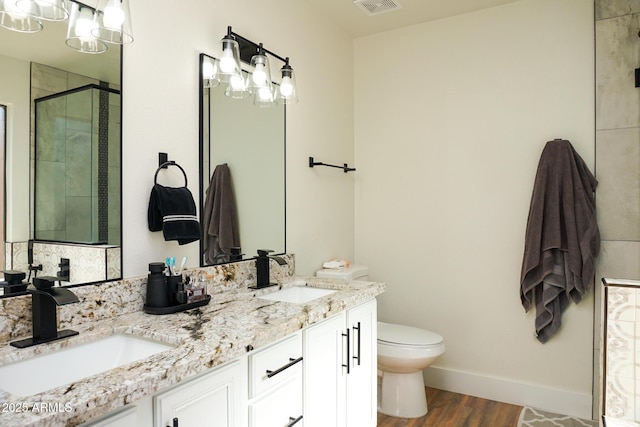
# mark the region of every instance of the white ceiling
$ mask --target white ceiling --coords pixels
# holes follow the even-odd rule
[[[399,3],[401,7],[393,10],[373,15],[368,15],[360,8],[355,5],[352,0],[306,0],[310,6],[327,17],[354,37],[359,37],[434,20],[462,14],[514,2],[519,0],[393,0],[394,3]],[[384,0],[378,0],[381,4]]]

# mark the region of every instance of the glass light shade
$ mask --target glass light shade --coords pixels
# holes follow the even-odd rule
[[[232,78],[240,77],[242,80],[243,76],[240,64],[239,47],[238,43],[229,34],[221,39],[222,49],[222,54],[219,63],[219,72],[220,80],[224,82],[231,82]]]
[[[44,28],[37,16],[40,12],[38,5],[34,3],[30,5],[29,10],[25,11],[17,7],[16,0],[0,0],[0,26],[13,31],[28,33],[33,33],[41,31]]]
[[[282,80],[279,87],[278,92],[278,102],[285,104],[292,104],[298,102],[296,81],[294,72],[292,68],[288,63],[288,57],[285,65],[281,69]]]
[[[35,5],[39,12],[36,17],[44,20],[55,21],[61,21],[66,20],[69,16],[69,12],[67,2],[67,0],[17,0],[16,5],[19,9],[27,13],[32,13]]]
[[[249,80],[249,87],[256,88],[271,87],[271,76],[269,62],[267,57],[262,50],[261,44],[258,53],[251,58],[251,66],[253,69],[253,73],[249,74],[248,78]]]
[[[99,24],[97,28],[92,29],[92,35],[105,42],[115,44],[124,44],[133,42],[133,37],[131,17],[130,13],[129,0],[99,0],[97,9],[99,16],[98,22]]]
[[[251,92],[247,86],[246,81],[242,76],[231,76],[225,91],[225,95],[232,98],[237,99],[243,99],[250,96]]]
[[[203,87],[208,88],[212,88],[218,86],[220,83],[220,79],[218,75],[218,61],[213,58],[205,57],[202,64],[202,71]]]
[[[95,14],[94,10],[89,7],[72,2],[68,28],[66,44],[70,47],[84,53],[90,53],[95,54],[104,52],[107,48],[106,44],[92,35],[92,30],[98,27],[98,23]]]
[[[258,107],[264,108],[273,107],[276,105],[276,98],[272,84],[269,81],[269,84],[265,86],[254,89],[254,99],[253,104]]]

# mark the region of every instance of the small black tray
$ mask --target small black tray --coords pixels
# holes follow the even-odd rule
[[[195,308],[203,306],[208,305],[211,299],[211,295],[206,295],[205,299],[190,303],[171,306],[165,307],[150,307],[145,304],[143,308],[146,313],[151,314],[159,315],[170,314],[176,313]]]

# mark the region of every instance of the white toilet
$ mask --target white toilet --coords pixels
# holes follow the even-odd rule
[[[395,417],[406,418],[417,418],[425,415],[428,411],[422,370],[431,365],[445,350],[443,337],[431,331],[402,325],[378,322],[377,331],[377,357],[380,386],[378,396],[378,412]],[[352,280],[368,280],[368,267],[353,265],[348,268],[338,270],[324,269],[316,272],[316,277],[333,278]]]
[[[431,331],[402,325],[378,322],[377,355],[379,373],[381,377],[378,412],[395,417],[406,418],[416,418],[424,416],[428,410],[422,370],[431,365],[445,350],[443,337]]]

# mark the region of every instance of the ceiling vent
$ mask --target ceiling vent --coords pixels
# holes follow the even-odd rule
[[[374,15],[400,9],[403,7],[397,0],[354,0],[354,4],[361,9],[368,15]]]

